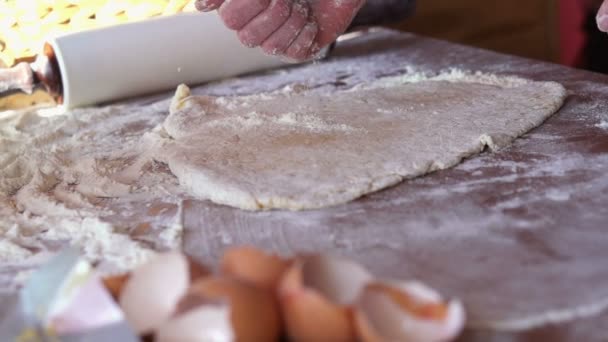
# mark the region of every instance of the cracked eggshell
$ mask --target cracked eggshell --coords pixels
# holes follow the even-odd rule
[[[124,287],[130,276],[130,273],[121,274],[112,276],[104,277],[102,280],[105,287],[114,299],[117,301]]]
[[[124,320],[124,315],[97,275],[92,274],[80,279],[83,283],[74,278],[72,282],[68,282],[70,285],[70,290],[60,295],[55,302],[52,313],[47,317],[47,324],[53,331],[61,335],[68,334],[77,334],[101,328],[109,325],[116,324]]]
[[[290,261],[275,255],[272,255],[251,247],[243,246],[244,247],[231,248],[224,253],[221,263],[220,268],[222,274],[243,281],[247,282],[266,289],[273,290],[277,288],[281,278],[290,265]]]
[[[230,309],[230,318],[237,341],[277,341],[280,335],[281,327],[281,317],[274,296],[272,292],[258,287],[254,285],[231,278],[218,276],[201,279],[192,285],[189,291],[189,295],[195,295],[208,300],[227,301]]]
[[[161,326],[157,331],[154,337],[154,341],[159,342],[230,342],[235,340],[235,335],[230,317],[230,305],[226,302],[212,302],[195,294],[188,294],[180,301],[174,317]]]
[[[207,274],[206,269],[183,254],[175,252],[170,252],[157,255],[148,262],[136,268],[126,282],[119,296],[119,303],[124,312],[128,322],[138,334],[147,334],[152,332],[163,323],[172,315],[179,300],[186,292],[192,281]]]
[[[459,335],[464,327],[465,313],[462,305],[458,300],[444,301],[437,292],[423,284],[416,282],[390,283],[375,282],[366,286],[361,293],[355,304],[355,320],[360,338],[365,342],[398,341],[417,341],[430,342],[451,341]]]
[[[279,299],[287,329],[287,333],[290,339],[298,341],[354,341],[356,333],[350,307],[358,296],[363,287],[372,280],[371,274],[359,264],[337,257],[317,255],[299,258],[283,277],[278,293]]]

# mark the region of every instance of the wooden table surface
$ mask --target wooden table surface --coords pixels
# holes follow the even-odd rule
[[[348,256],[362,263],[378,276],[421,280],[449,295],[461,298],[467,309],[470,325],[462,341],[608,341],[608,183],[608,77],[551,64],[523,59],[406,34],[380,30],[340,43],[329,60],[197,87],[193,92],[219,95],[257,93],[296,83],[320,91],[332,91],[379,78],[415,70],[433,73],[454,68],[561,82],[568,90],[569,96],[563,108],[544,124],[515,142],[512,146],[496,153],[485,153],[466,161],[457,167],[405,182],[348,204],[321,210],[298,212],[273,211],[249,212],[186,198],[181,206],[185,252],[211,265],[226,247],[243,244],[254,245],[282,254],[312,251]],[[176,214],[174,208],[163,212]]]
[[[349,204],[323,210],[302,212],[247,212],[191,199],[184,204],[185,250],[206,262],[213,262],[226,247],[236,244],[251,244],[284,254],[306,250],[344,255],[360,261],[380,276],[421,279],[451,295],[460,296],[468,307],[472,329],[462,340],[553,340],[608,340],[608,314],[598,315],[608,299],[608,77],[551,64],[518,58],[405,34],[376,32],[340,44],[330,59],[319,64],[293,68],[282,73],[244,78],[231,87],[238,92],[249,93],[275,88],[281,83],[296,82],[321,89],[340,88],[378,77],[403,73],[408,67],[433,72],[452,68],[521,76],[536,80],[550,80],[562,83],[570,94],[563,108],[544,124],[517,141],[513,146],[497,153],[487,153],[469,160],[457,167],[405,182],[393,188],[371,195]],[[550,320],[560,324],[537,328],[538,315],[551,311]],[[580,318],[569,324],[572,309],[592,318]],[[502,333],[486,331],[487,326],[498,328]],[[212,85],[198,91],[215,92]]]

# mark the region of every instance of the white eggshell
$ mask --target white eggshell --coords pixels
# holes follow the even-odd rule
[[[203,305],[168,321],[157,330],[155,337],[155,342],[225,342],[234,341],[235,337],[230,318],[230,311],[228,305]]]
[[[122,312],[111,296],[103,285],[100,279],[95,275],[91,275],[86,282],[74,290],[76,294],[72,296],[68,302],[63,306],[61,311],[53,313],[49,320],[54,331],[60,334],[78,333],[103,327],[123,321],[124,317]]]
[[[172,315],[179,300],[186,293],[190,280],[188,261],[184,255],[172,252],[158,255],[147,263],[135,269],[126,284],[119,298],[119,303],[125,314],[127,320],[136,332],[142,334],[150,333],[165,322]]]
[[[445,303],[448,309],[444,320],[433,320],[417,317],[400,306],[387,294],[380,291],[371,291],[364,289],[355,306],[355,313],[358,326],[360,331],[364,331],[375,336],[374,340],[383,340],[390,341],[397,340],[435,342],[452,340],[457,337],[464,327],[465,313],[462,304],[456,300]],[[418,282],[390,284],[393,288],[401,291],[423,303],[442,303],[441,297],[437,292]]]
[[[373,279],[373,276],[362,266],[352,261],[340,257],[319,255],[307,258],[303,264],[302,269],[304,286],[316,290],[332,301],[337,304],[344,305],[352,304],[359,294],[363,287]]]

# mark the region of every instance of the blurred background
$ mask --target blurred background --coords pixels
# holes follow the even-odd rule
[[[598,31],[593,20],[601,0],[521,0],[515,1],[493,0],[417,0],[417,9],[415,15],[397,27],[402,30],[493,50],[587,69],[602,70],[604,46],[608,44],[608,37]],[[138,20],[185,11],[194,11],[194,0],[0,0],[0,63],[10,66],[21,59],[28,59],[37,52],[45,35],[60,32],[68,32]]]
[[[401,30],[506,53],[604,73],[608,73],[608,36],[597,29],[593,18],[602,0],[519,0],[515,1],[493,0],[418,0],[415,15],[396,27]],[[195,11],[193,0],[0,0],[0,66],[10,66],[21,60],[31,60],[40,48],[46,34],[76,31],[186,11]]]
[[[447,40],[529,58],[537,59],[600,72],[608,72],[608,36],[597,29],[595,22],[595,15],[602,0],[530,0],[520,1],[470,0],[447,1],[443,0],[419,0],[415,17],[400,25],[400,29]]]

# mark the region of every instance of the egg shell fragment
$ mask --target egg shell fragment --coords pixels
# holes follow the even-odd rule
[[[155,335],[154,341],[159,342],[230,342],[235,340],[235,335],[230,317],[230,309],[228,303],[220,304],[212,304],[206,303],[195,308],[178,315],[161,326]]]
[[[222,274],[236,278],[264,288],[273,290],[277,288],[281,278],[290,265],[290,261],[280,258],[279,256],[268,254],[260,250],[246,246],[228,249],[223,255],[220,268]]]
[[[128,322],[138,334],[149,334],[169,319],[181,297],[185,294],[193,278],[198,278],[207,273],[204,267],[197,264],[185,255],[175,252],[167,252],[155,256],[148,262],[136,268],[132,273],[119,296],[119,303],[124,312]]]
[[[287,272],[283,278],[279,290],[279,299],[286,325],[288,337],[296,341],[354,341],[356,333],[350,306],[355,300],[364,286],[372,280],[371,274],[361,266],[348,260],[336,257],[319,255],[300,258]]]
[[[462,304],[458,300],[444,301],[438,293],[420,282],[384,283],[378,282],[366,285],[355,304],[355,320],[360,338],[365,342],[398,341],[410,341],[433,342],[450,341],[456,338],[461,332],[464,326],[465,314]]]
[[[274,296],[272,292],[247,283],[231,278],[218,276],[204,278],[199,280],[192,285],[189,291],[189,295],[196,295],[211,300],[224,300],[229,303],[230,311],[230,317],[237,341],[277,341],[280,335],[281,327],[281,318]]]
[[[130,276],[130,273],[123,274],[105,277],[102,280],[105,287],[115,300],[118,300],[119,296],[123,289]]]

